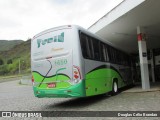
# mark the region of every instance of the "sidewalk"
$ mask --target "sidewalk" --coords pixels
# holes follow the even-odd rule
[[[0,83],[5,82],[11,81],[20,80],[22,76],[14,76],[10,77],[11,76],[7,77],[0,78]]]
[[[150,87],[152,87],[148,90],[143,90],[142,87],[141,83],[136,83],[134,87],[131,88],[124,91],[122,92],[147,92],[160,91],[160,82],[151,83],[153,82],[149,83],[151,84]]]

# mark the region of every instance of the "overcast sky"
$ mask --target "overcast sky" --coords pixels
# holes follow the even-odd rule
[[[50,28],[59,26],[63,25],[74,24],[79,25],[87,29],[89,27],[109,11],[115,6],[123,0],[0,0],[0,40],[8,40],[19,39],[26,40],[29,38],[31,38],[36,34],[42,31]]]

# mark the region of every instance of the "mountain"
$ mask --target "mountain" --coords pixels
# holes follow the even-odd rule
[[[5,51],[9,50],[15,46],[22,43],[24,41],[22,40],[10,40],[12,41],[4,40],[0,40],[0,51]]]
[[[14,42],[10,41],[6,42],[6,44],[3,45],[8,47],[8,50],[5,50],[5,51],[1,49],[0,54],[0,60],[3,60],[3,64],[1,65],[0,66],[0,75],[4,75],[5,74],[7,75],[18,74],[19,68],[19,64],[21,65],[20,68],[23,73],[30,72],[30,56],[31,50],[30,52],[31,48],[31,41],[30,39],[26,41],[16,41],[17,43],[16,45],[14,40]],[[7,44],[9,45],[9,47],[6,45]],[[10,43],[7,42],[12,42]]]

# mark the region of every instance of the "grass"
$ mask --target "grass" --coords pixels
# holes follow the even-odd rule
[[[3,79],[12,78],[21,77],[23,75],[10,75],[8,76],[0,76],[0,80]]]
[[[20,40],[10,40],[12,41],[5,40],[1,40],[0,47],[0,51],[5,51],[9,50],[15,46],[22,43],[24,41]]]
[[[28,76],[32,74],[26,73],[26,74],[21,74],[13,75],[1,76],[0,75],[0,80],[12,78],[16,78],[24,76]]]
[[[5,79],[13,78],[22,77],[24,75],[9,75],[7,76],[0,76],[0,80]]]
[[[31,46],[31,40],[26,40],[28,41],[24,41],[21,43],[16,45],[12,48],[6,51],[4,51],[0,52],[0,58],[5,62],[1,65],[0,66],[0,79],[3,78],[10,78],[19,76],[18,73],[19,69],[19,65],[20,63],[20,68],[23,74],[24,73],[30,73],[31,66],[30,63],[30,54],[31,50],[30,52]],[[13,62],[10,64],[8,64],[7,61],[10,60]]]

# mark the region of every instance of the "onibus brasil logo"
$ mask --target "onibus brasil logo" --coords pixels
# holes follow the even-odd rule
[[[37,44],[39,49],[41,46],[41,45],[45,45],[49,43],[56,42],[64,42],[64,32],[60,33],[62,34],[49,38],[45,39],[37,39]]]

